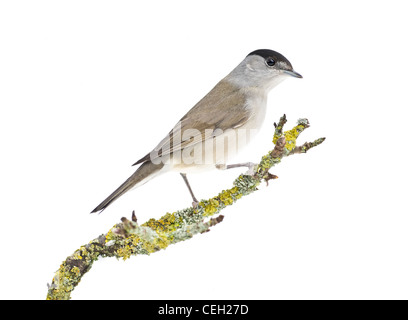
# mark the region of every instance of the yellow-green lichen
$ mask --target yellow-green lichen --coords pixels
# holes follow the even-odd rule
[[[157,232],[171,232],[177,229],[183,221],[184,220],[180,217],[175,217],[174,213],[166,213],[165,215],[158,220],[152,218],[142,225],[148,227]]]
[[[297,125],[292,129],[284,132],[285,140],[286,138],[286,143],[285,147],[288,152],[292,151],[296,146],[296,142],[297,138],[299,135],[304,129],[305,128],[304,125]]]
[[[132,254],[133,253],[132,248],[132,247],[128,244],[121,247],[117,250],[117,254],[118,258],[123,258],[123,260],[125,260],[129,258]]]
[[[276,146],[277,141],[282,135],[283,134],[279,134],[275,133],[273,137],[273,141],[272,139],[273,144],[275,144]]]
[[[153,245],[159,250],[167,248],[171,243],[171,238],[173,237],[168,237],[166,233],[158,233],[158,237],[153,240]]]
[[[297,123],[299,123],[293,129],[286,131],[282,133],[283,126],[286,122],[286,118],[285,116],[280,119],[280,124],[281,124],[282,121],[282,125],[279,125],[275,128],[275,130],[273,138],[273,142],[276,146],[276,144],[279,138],[283,135],[285,136],[286,142],[285,148],[287,152],[289,152],[293,150],[296,146],[296,140],[299,135],[303,130],[309,126],[309,123],[307,119],[298,119]]]
[[[221,202],[223,202],[223,204],[227,206],[227,205],[231,205],[234,201],[233,197],[232,199],[232,194],[230,190],[223,190],[218,196]]]
[[[204,216],[210,216],[216,213],[218,210],[220,204],[218,199],[216,198],[218,197],[213,197],[215,198],[212,198],[205,202],[208,202],[206,203],[200,202],[200,205],[203,206],[204,210]]]
[[[78,267],[74,266],[71,270],[72,273],[74,273],[74,275],[79,276],[80,274],[80,269]]]
[[[128,237],[122,238],[118,238],[117,242],[119,242],[120,247],[116,250],[117,258],[123,258],[123,261],[124,260],[128,259],[131,255],[135,253],[139,244],[141,240],[139,236],[134,234],[130,234],[126,236]]]
[[[266,155],[262,157],[261,161],[258,166],[257,169],[257,173],[264,173],[277,164],[280,163],[281,159],[282,158],[273,158],[271,152]]]
[[[242,197],[242,193],[240,193],[238,187],[234,186],[236,187],[231,188],[230,191],[232,196],[236,199],[240,199]]]
[[[260,184],[261,180],[260,181],[259,177],[248,175],[241,175],[234,181],[234,185],[238,188],[240,194],[242,195],[246,195],[256,190],[256,187]]]
[[[233,204],[234,201],[241,198],[243,194],[237,186],[227,190],[224,190],[215,197],[208,200],[202,200],[198,206],[202,208],[202,214],[205,218],[213,215],[226,206]]]
[[[114,240],[118,237],[117,236],[114,232],[114,230],[116,230],[118,226],[116,223],[107,233],[105,237],[105,243],[107,243],[112,240]]]

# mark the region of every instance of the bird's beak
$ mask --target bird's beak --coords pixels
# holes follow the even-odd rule
[[[292,70],[284,70],[284,74],[285,73],[291,76],[298,78],[303,78],[302,75]]]

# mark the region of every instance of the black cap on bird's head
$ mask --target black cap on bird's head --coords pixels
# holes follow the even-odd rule
[[[275,51],[267,49],[258,49],[248,54],[247,57],[249,56],[256,55],[262,57],[265,61],[265,62],[269,67],[273,67],[276,64],[284,66],[284,67],[283,71],[289,75],[294,76],[292,77],[302,78],[302,76],[298,73],[294,71],[292,66],[288,59],[286,58],[281,54]]]

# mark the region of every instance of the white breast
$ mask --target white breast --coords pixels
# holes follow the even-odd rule
[[[263,124],[266,114],[267,100],[267,96],[262,90],[256,89],[251,89],[247,95],[247,102],[245,106],[250,112],[251,116],[248,122],[240,128],[244,128],[248,130],[254,129],[255,130],[259,130]]]

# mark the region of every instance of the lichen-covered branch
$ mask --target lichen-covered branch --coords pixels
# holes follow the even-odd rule
[[[196,234],[206,232],[223,220],[223,216],[219,215],[215,218],[209,218],[218,214],[222,209],[233,204],[239,199],[257,190],[257,186],[264,181],[268,181],[277,177],[269,173],[270,169],[281,162],[284,157],[300,153],[304,153],[323,142],[325,138],[318,139],[313,142],[307,142],[300,146],[296,146],[297,139],[300,133],[310,126],[307,119],[299,119],[296,126],[292,129],[284,132],[283,127],[287,121],[285,114],[275,126],[273,141],[275,147],[265,155],[255,167],[252,174],[242,174],[233,182],[233,187],[222,191],[214,197],[200,202],[195,208],[191,207],[171,213],[167,213],[158,220],[153,218],[142,224],[138,224],[133,212],[131,221],[122,217],[122,222],[115,225],[106,233],[92,240],[87,244],[82,246],[64,261],[56,273],[48,290],[47,299],[56,300],[69,300],[71,293],[78,284],[85,273],[91,269],[93,263],[100,257],[113,257],[126,259],[133,255],[150,254],[166,248],[172,244],[192,238]]]

